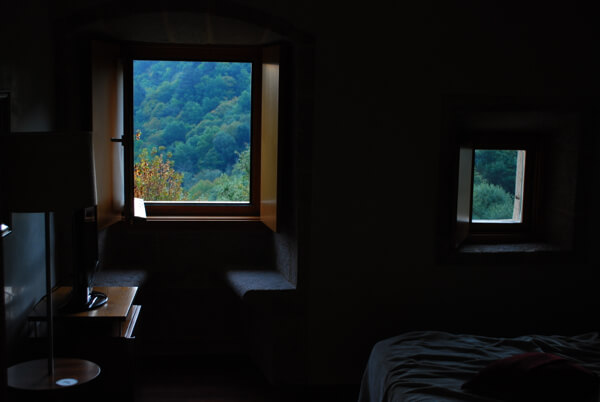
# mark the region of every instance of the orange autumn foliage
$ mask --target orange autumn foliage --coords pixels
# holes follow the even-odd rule
[[[173,163],[170,152],[166,154],[166,161],[160,153],[165,147],[159,147],[151,150],[143,149],[139,155],[139,162],[134,164],[134,197],[143,199],[147,201],[176,201],[185,198],[185,192],[182,187],[183,174],[176,172],[173,168]],[[142,132],[138,131],[135,136],[136,140],[139,140]]]

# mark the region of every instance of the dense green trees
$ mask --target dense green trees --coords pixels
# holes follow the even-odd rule
[[[249,176],[245,177],[245,169],[241,168],[247,156],[249,170],[251,110],[251,63],[156,61],[139,60],[134,62],[134,130],[144,133],[134,145],[135,164],[140,164],[143,156],[152,160],[156,157],[163,158],[180,177],[182,191],[178,194],[181,200],[222,200],[249,201]]]
[[[512,150],[489,150],[479,149],[475,151],[475,158],[473,192],[472,219],[477,220],[484,219],[512,219],[513,215],[515,190],[515,183],[517,163],[517,155],[518,151]]]
[[[207,180],[201,180],[194,186],[190,190],[197,199],[201,199],[203,194],[207,194],[209,199],[236,201],[245,201],[249,200],[250,157],[250,151],[248,147],[240,153],[236,151],[238,159],[233,168],[231,175],[224,173],[215,178],[208,189]]]

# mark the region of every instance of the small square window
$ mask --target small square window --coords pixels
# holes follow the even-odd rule
[[[459,166],[459,187],[457,197],[457,210],[456,214],[457,230],[456,246],[464,242],[475,243],[488,243],[522,241],[532,238],[535,230],[535,207],[540,201],[539,188],[536,183],[541,173],[541,168],[536,162],[536,157],[539,153],[533,141],[523,141],[507,135],[500,135],[501,141],[494,140],[493,136],[482,136],[471,146],[461,147]],[[513,141],[511,146],[507,146],[504,140]]]
[[[586,103],[577,98],[549,97],[506,97],[463,95],[449,95],[444,98],[444,137],[442,175],[446,179],[441,190],[440,205],[439,257],[446,261],[501,261],[530,257],[544,261],[555,256],[574,256],[578,251],[577,239],[582,235],[578,222],[581,212],[581,192],[586,182],[581,178],[586,174],[583,143],[589,140],[584,129],[591,116]]]

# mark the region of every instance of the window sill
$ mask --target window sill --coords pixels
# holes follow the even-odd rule
[[[549,243],[539,242],[528,242],[526,243],[479,244],[466,244],[455,250],[455,258],[457,262],[467,263],[471,262],[476,263],[496,264],[509,263],[552,263],[563,262],[575,258],[575,252],[571,249],[563,248]]]
[[[133,219],[133,225],[136,229],[145,230],[184,230],[188,229],[193,230],[221,230],[265,232],[271,232],[271,230],[263,223],[259,217],[253,216],[149,216],[145,219]]]
[[[260,222],[260,218],[255,216],[148,216],[145,220],[149,222],[176,222],[174,221],[182,222],[180,221],[189,222]]]
[[[536,242],[531,243],[498,244],[470,244],[459,247],[458,252],[462,254],[505,254],[528,253],[553,252],[560,252],[564,250],[557,246],[546,243]]]

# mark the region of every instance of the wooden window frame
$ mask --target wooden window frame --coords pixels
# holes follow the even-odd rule
[[[0,91],[0,136],[9,134],[11,130],[11,96],[9,91]],[[0,239],[10,233],[11,220],[12,220],[11,214],[6,205],[5,199],[6,195],[4,191],[0,191]],[[0,172],[0,183],[4,183],[5,181],[3,169]],[[0,250],[1,252],[1,245]]]
[[[209,61],[214,62],[252,62],[251,113],[251,162],[250,185],[250,203],[238,204],[176,201],[172,202],[145,202],[146,216],[151,217],[230,217],[237,218],[244,217],[253,218],[261,215],[261,126],[262,94],[262,48],[252,46],[175,45],[151,44],[130,44],[124,48],[124,110],[125,130],[123,138],[123,144],[125,148],[125,210],[133,211],[134,197],[133,193],[134,185],[133,177],[134,155],[133,98],[133,60]]]

